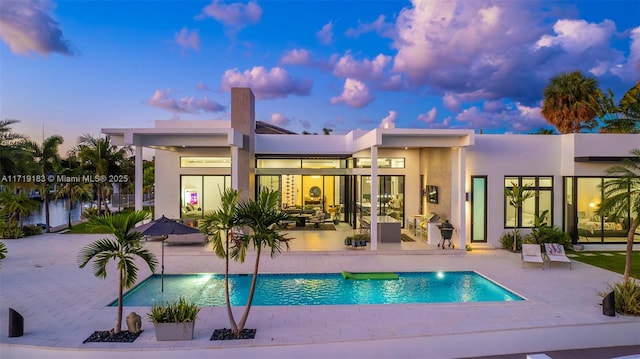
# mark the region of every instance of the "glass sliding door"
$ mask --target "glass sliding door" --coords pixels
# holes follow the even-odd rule
[[[220,176],[182,175],[181,179],[180,196],[181,218],[186,219],[195,219],[202,218],[205,213],[218,209],[220,205],[221,194],[225,189],[230,187],[231,181],[230,176]]]
[[[471,179],[472,184],[471,189],[471,243],[487,242],[487,176],[472,176]]]

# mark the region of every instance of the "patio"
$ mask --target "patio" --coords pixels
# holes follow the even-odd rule
[[[441,250],[422,241],[379,244],[378,252],[346,250],[343,240],[352,230],[341,226],[335,231],[292,231],[291,251],[270,260],[267,255],[261,262],[261,273],[291,273],[357,271],[434,271],[475,270],[528,299],[521,302],[442,304],[275,307],[253,307],[246,327],[258,329],[256,339],[239,341],[209,341],[213,329],[228,327],[225,307],[203,307],[197,319],[194,340],[182,342],[156,342],[151,323],[146,320],[147,307],[125,307],[125,316],[132,310],[143,316],[143,332],[134,343],[82,343],[93,331],[112,328],[116,310],[105,306],[116,297],[117,285],[113,270],[106,280],[95,279],[90,268],[79,269],[75,261],[79,248],[104,235],[74,235],[50,234],[17,240],[5,240],[9,251],[0,271],[2,299],[0,305],[0,322],[8,323],[8,308],[13,308],[25,317],[25,335],[17,338],[0,335],[0,355],[4,358],[22,357],[26,355],[67,358],[81,357],[104,358],[120,353],[134,351],[137,358],[173,358],[203,354],[237,358],[252,356],[321,358],[328,357],[357,358],[419,357],[446,358],[628,345],[640,345],[640,318],[620,316],[612,317],[603,316],[597,292],[605,289],[607,284],[619,280],[620,275],[577,262],[573,262],[573,270],[560,266],[521,269],[520,255],[501,250]],[[208,246],[176,245],[165,247],[165,273],[182,273],[223,272],[224,261],[216,258]],[[250,254],[244,264],[231,264],[233,273],[251,273],[253,262]],[[159,256],[162,243],[150,240],[144,244]],[[141,266],[139,281],[151,274],[148,269]]]

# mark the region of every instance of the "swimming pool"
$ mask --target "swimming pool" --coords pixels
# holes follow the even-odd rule
[[[473,302],[502,301],[517,301],[523,298],[474,271],[456,271],[452,272],[398,272],[398,280],[345,280],[341,273],[307,274],[259,274],[255,294],[252,305],[261,306],[326,305],[352,305],[375,304]],[[161,276],[156,274],[151,276],[124,295],[124,306],[146,306],[176,300],[180,297],[193,301],[199,306],[225,306],[224,289],[224,274],[194,274],[164,275],[164,292],[161,291]],[[242,306],[246,303],[252,275],[230,275],[230,298],[233,306]],[[117,305],[117,300],[109,305]]]

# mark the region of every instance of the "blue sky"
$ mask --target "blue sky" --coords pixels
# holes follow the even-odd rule
[[[21,120],[14,129],[37,140],[57,133],[66,138],[65,149],[73,145],[77,136],[84,134],[98,135],[103,127],[152,127],[155,119],[229,119],[230,87],[251,87],[256,95],[256,118],[291,130],[321,133],[326,126],[339,134],[355,129],[371,129],[389,121],[401,128],[469,128],[486,133],[524,133],[548,126],[540,114],[542,90],[554,74],[578,70],[597,78],[602,89],[612,89],[617,99],[640,79],[640,2],[633,0],[550,1],[484,0],[345,1],[277,0],[244,2],[139,0],[100,1],[1,0],[0,13],[0,118]]]

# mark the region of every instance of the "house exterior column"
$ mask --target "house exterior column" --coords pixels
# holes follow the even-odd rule
[[[371,208],[370,212],[371,216],[370,231],[371,244],[370,248],[373,252],[377,250],[378,226],[378,200],[378,165],[377,167],[378,150],[376,146],[372,146],[371,149]]]
[[[466,204],[465,200],[466,186],[466,151],[465,147],[457,147],[455,150],[455,155],[452,156],[452,162],[451,166],[452,170],[451,179],[452,180],[451,184],[452,188],[451,195],[451,222],[455,225],[457,232],[458,243],[454,244],[459,248],[464,249],[466,244]]]
[[[135,210],[143,210],[143,162],[142,158],[143,154],[143,147],[139,145],[135,147],[135,152],[134,175],[135,179],[134,186],[134,206]]]

